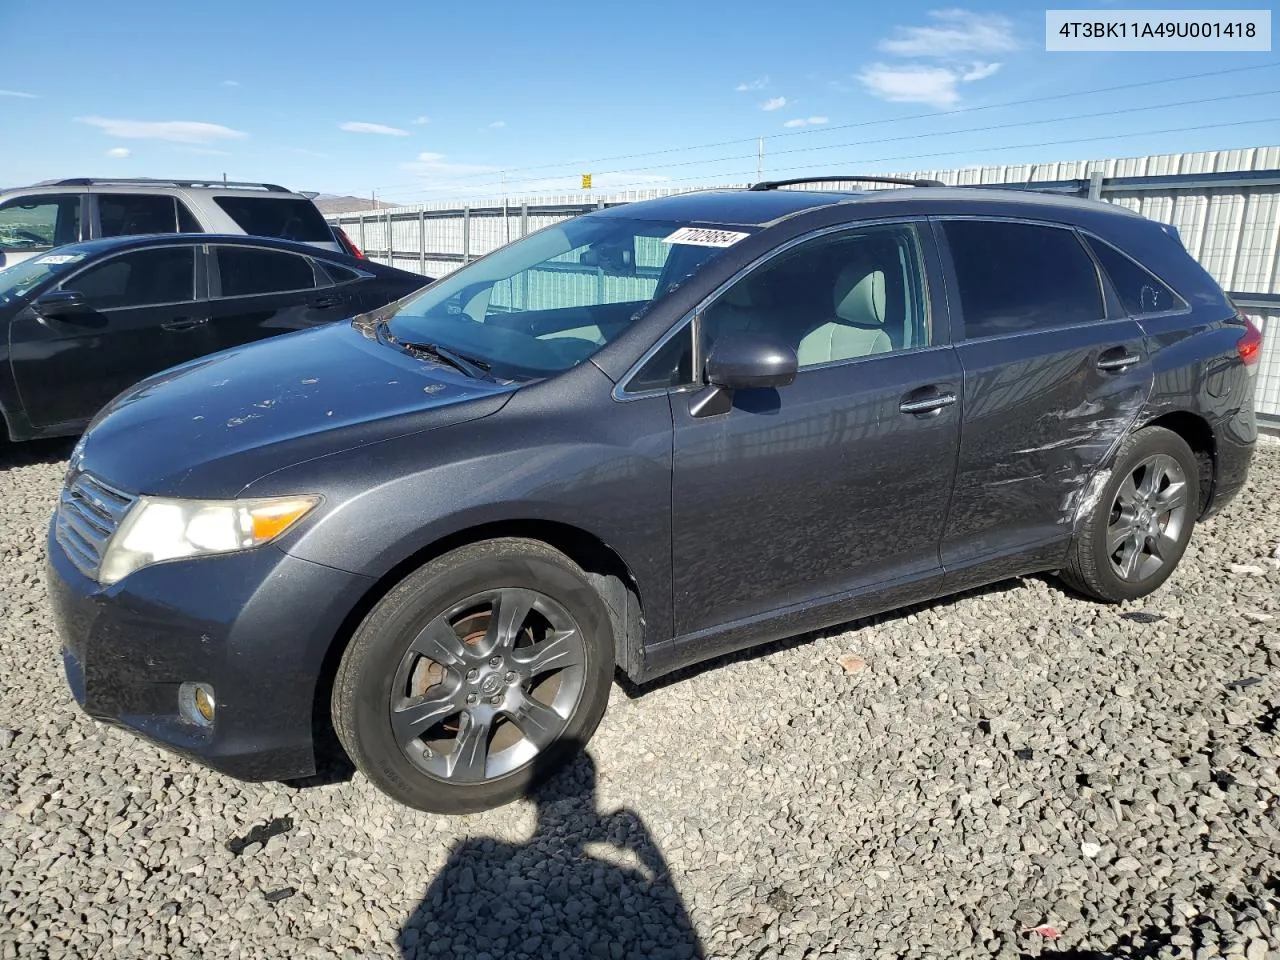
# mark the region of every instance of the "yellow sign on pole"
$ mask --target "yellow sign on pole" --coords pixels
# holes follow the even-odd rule
[[[591,189],[592,185],[592,174],[582,174],[581,178],[582,184],[582,189],[587,190]]]

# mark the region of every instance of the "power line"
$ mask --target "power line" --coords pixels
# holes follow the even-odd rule
[[[552,163],[505,168],[508,174],[513,173],[615,162],[716,147],[754,143],[761,139],[770,140],[807,135],[829,133],[834,131],[952,116],[1092,95],[1275,68],[1280,66],[1280,62],[1271,62],[1166,78],[1148,80],[1078,91],[1074,91],[963,108],[849,123],[766,135],[762,138],[756,136],[585,160],[572,160]],[[492,170],[456,176],[451,182],[492,175]],[[378,188],[383,191],[419,185],[421,181]]]
[[[998,145],[963,150],[965,154],[1048,146],[1065,146],[1113,140],[1123,140],[1140,137],[1267,124],[1280,123],[1280,116],[1249,120],[1228,122],[1088,137],[1015,144]],[[957,150],[947,150],[928,153],[859,159],[852,163],[869,164],[933,158],[957,155]],[[775,172],[792,172],[825,167],[825,163],[779,167]],[[719,175],[723,177],[750,177],[751,171],[743,170]],[[666,183],[672,183],[706,179],[699,176],[676,178]],[[630,186],[653,185],[645,181],[637,181],[630,184],[619,184],[613,186],[620,189]],[[839,182],[839,174],[832,176],[832,182]]]
[[[1268,90],[1170,102],[1033,120],[1015,121],[948,131],[936,131],[849,142],[792,148],[775,152],[772,157],[889,143],[911,141],[1049,124],[1061,123],[1079,120],[1228,101],[1237,101],[1256,97],[1279,95],[1280,91]],[[599,171],[599,175],[622,173],[641,173],[649,170],[668,169],[743,160],[742,156],[734,155],[690,161],[682,161],[655,166]],[[472,188],[479,190],[492,184],[482,184]],[[419,194],[433,191],[414,191]]]

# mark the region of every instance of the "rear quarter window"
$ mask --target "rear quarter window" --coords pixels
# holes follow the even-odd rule
[[[1149,271],[1127,255],[1109,244],[1091,236],[1086,236],[1086,241],[1108,276],[1126,312],[1131,316],[1142,316],[1184,309],[1187,305],[1183,299]]]
[[[327,222],[311,202],[300,198],[257,196],[219,196],[214,198],[215,202],[246,234],[304,242],[334,242],[334,237]]]

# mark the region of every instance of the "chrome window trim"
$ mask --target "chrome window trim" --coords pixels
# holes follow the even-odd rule
[[[930,218],[926,213],[905,217],[901,216],[851,220],[819,228],[798,236],[760,255],[723,282],[679,320],[621,376],[612,393],[614,400],[625,401],[700,386],[699,382],[636,393],[629,393],[624,387],[651,356],[684,324],[692,323],[692,371],[701,371],[700,320],[702,313],[731,287],[763,264],[805,242],[835,233],[864,227],[909,224],[916,226],[927,224]],[[931,302],[927,266],[922,259],[921,264],[925,309],[930,312],[930,329],[932,334]],[[801,368],[800,372],[859,360],[868,358],[852,358],[848,360]],[[904,353],[933,348],[932,345],[907,351],[893,351],[893,353]],[[917,236],[917,254],[922,254],[921,241]]]

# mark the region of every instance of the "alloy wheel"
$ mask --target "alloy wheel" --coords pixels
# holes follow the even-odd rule
[[[1185,472],[1176,459],[1165,454],[1156,454],[1139,462],[1122,481],[1112,505],[1106,535],[1106,551],[1114,573],[1123,580],[1133,582],[1145,580],[1160,570],[1166,563],[1177,559],[1181,537],[1188,518],[1188,487]]]
[[[556,741],[569,723],[586,683],[586,642],[581,630],[564,606],[541,592],[520,588],[503,588],[471,596],[430,621],[416,636],[401,659],[393,682],[389,706],[392,731],[403,753],[427,775],[453,783],[480,783],[514,772]]]

